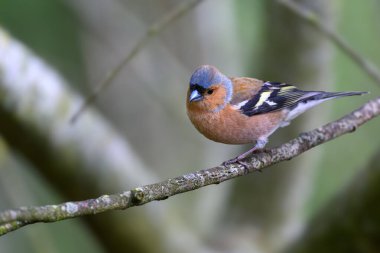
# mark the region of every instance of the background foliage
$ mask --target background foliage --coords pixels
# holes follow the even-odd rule
[[[266,80],[290,82],[304,89],[349,90],[371,91],[370,95],[326,103],[295,120],[292,126],[282,130],[271,138],[269,147],[297,136],[301,132],[311,129],[344,115],[379,93],[379,87],[345,54],[335,47],[324,37],[274,0],[268,1],[261,0],[253,1],[204,0],[199,5],[166,29],[148,44],[99,97],[93,106],[132,149],[130,164],[119,164],[120,168],[129,167],[127,177],[140,177],[140,182],[130,180],[126,185],[114,184],[100,185],[105,172],[91,171],[97,183],[91,188],[92,181],[71,169],[62,177],[55,177],[43,170],[10,144],[0,139],[0,206],[1,210],[20,206],[53,203],[98,196],[105,189],[110,192],[117,192],[159,179],[163,179],[217,164],[249,148],[223,145],[206,140],[191,125],[186,116],[184,103],[188,80],[195,67],[202,64],[213,64],[229,76],[252,76]],[[369,162],[379,148],[379,120],[374,120],[354,133],[318,147],[296,159],[276,166],[262,174],[256,174],[182,195],[160,202],[122,212],[116,212],[51,224],[35,224],[0,238],[0,251],[5,252],[252,252],[267,252],[282,251],[300,235],[311,219],[351,182],[360,180],[360,171],[379,164]],[[76,91],[84,96],[111,70],[126,56],[144,34],[147,28],[183,1],[73,0],[0,0],[0,24],[61,74]],[[317,12],[325,23],[332,27],[365,57],[380,66],[379,2],[374,0],[356,1],[301,0],[300,4]],[[135,168],[135,160],[141,161],[141,166]],[[118,178],[110,171],[108,176]],[[40,157],[43,162],[45,153],[41,153]]]

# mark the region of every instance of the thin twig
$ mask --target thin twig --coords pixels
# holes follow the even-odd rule
[[[73,115],[70,120],[70,123],[75,123],[75,122],[89,105],[95,100],[99,93],[111,84],[114,79],[135,56],[146,46],[149,41],[158,35],[169,25],[184,15],[192,9],[203,0],[194,0],[186,2],[173,10],[166,15],[160,20],[148,28],[145,34],[138,42],[135,46],[125,58],[114,68],[108,72],[103,81],[99,83],[85,99],[78,109]]]
[[[310,10],[304,8],[292,0],[278,0],[278,2],[282,4],[298,16],[306,21],[324,35],[328,38],[339,48],[345,53],[363,70],[378,84],[380,84],[380,72],[378,68],[370,61],[362,56],[362,55],[349,45],[349,43],[345,40],[335,31],[330,28],[326,25],[322,23],[316,13]]]
[[[142,205],[157,200],[163,200],[174,195],[198,189],[207,185],[216,184],[250,173],[261,170],[279,162],[291,159],[316,146],[338,137],[344,134],[352,132],[360,126],[380,114],[380,96],[376,99],[368,102],[358,109],[340,119],[308,132],[302,134],[298,137],[278,147],[263,151],[246,159],[247,168],[237,164],[233,164],[225,166],[221,165],[216,167],[202,170],[160,182],[135,188],[135,189],[118,194],[108,195],[104,195],[98,198],[75,202],[68,202],[57,205],[52,205],[32,207],[24,207],[17,209],[0,212],[0,236],[18,228],[24,225],[39,222],[55,222],[60,220],[99,213],[111,210],[120,210],[135,206]],[[8,229],[1,229],[4,227]]]

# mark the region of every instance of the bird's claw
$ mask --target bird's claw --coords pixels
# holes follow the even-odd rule
[[[222,165],[225,166],[230,165],[236,163],[244,167],[244,171],[246,175],[249,171],[249,164],[245,162],[242,161],[242,160],[250,155],[262,152],[266,152],[269,150],[265,148],[261,148],[259,149],[254,148],[234,158],[223,162]],[[261,173],[261,170],[260,171]]]
[[[230,165],[236,163],[244,167],[244,174],[248,174],[249,172],[249,164],[246,163],[240,160],[239,156],[234,158],[223,162],[222,165],[225,166]]]
[[[225,166],[230,165],[237,162],[238,161],[236,156],[235,158],[231,159],[228,160],[223,162],[222,165]]]

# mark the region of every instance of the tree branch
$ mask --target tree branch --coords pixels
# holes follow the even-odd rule
[[[282,4],[290,10],[295,14],[306,21],[324,35],[328,38],[339,48],[345,53],[377,83],[380,84],[380,72],[376,66],[372,62],[365,58],[358,52],[350,46],[348,42],[344,40],[341,36],[324,24],[323,24],[315,13],[310,10],[304,8],[292,0],[277,0]]]
[[[207,185],[216,184],[250,173],[261,170],[279,162],[291,159],[316,146],[348,133],[355,131],[358,127],[380,114],[380,97],[368,102],[358,109],[340,119],[308,132],[302,134],[298,137],[278,147],[263,151],[247,158],[246,161],[248,164],[247,168],[237,164],[233,164],[226,166],[219,166],[198,171],[157,183],[143,186],[122,193],[110,195],[104,195],[98,198],[75,202],[68,202],[57,205],[51,205],[31,207],[23,207],[16,209],[4,211],[0,213],[0,236],[26,225],[39,222],[55,222],[60,220],[99,213],[111,210],[123,210],[131,207],[145,204],[155,200],[163,200],[174,195],[198,189]]]
[[[26,225],[25,223],[18,221],[13,221],[11,222],[5,223],[0,225],[0,235],[2,235],[13,231]]]

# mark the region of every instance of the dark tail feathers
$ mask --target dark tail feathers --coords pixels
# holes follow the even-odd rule
[[[321,92],[315,95],[305,99],[310,101],[311,100],[317,100],[331,98],[339,97],[352,96],[367,94],[370,92],[349,91],[351,92]]]

